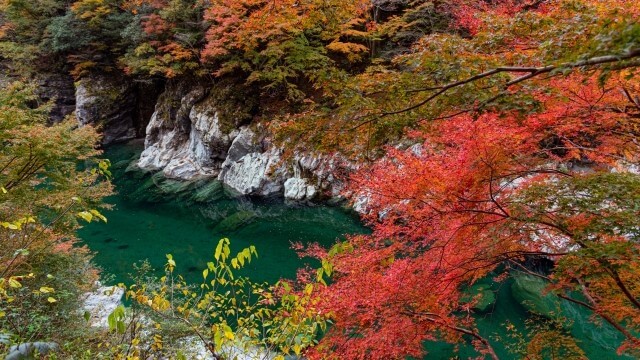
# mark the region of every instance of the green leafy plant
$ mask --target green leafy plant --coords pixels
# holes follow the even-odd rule
[[[212,260],[202,272],[203,282],[198,285],[191,284],[175,271],[177,264],[172,255],[168,254],[164,277],[138,277],[139,282],[126,288],[126,298],[133,302],[131,308],[125,311],[124,307],[118,307],[109,317],[109,329],[116,333],[129,335],[109,344],[121,352],[141,356],[150,352],[163,353],[172,342],[178,350],[180,339],[194,339],[202,344],[214,358],[227,358],[239,352],[261,352],[275,354],[276,359],[284,359],[284,355],[291,354],[299,355],[307,348],[315,344],[319,335],[327,329],[328,321],[326,316],[317,311],[314,293],[315,285],[309,284],[298,292],[289,282],[281,281],[274,285],[255,283],[235,273],[257,258],[257,252],[254,246],[243,249],[232,257],[229,238],[220,240],[214,252]]]

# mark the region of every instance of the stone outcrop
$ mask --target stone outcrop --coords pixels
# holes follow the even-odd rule
[[[191,117],[197,118],[199,128],[211,128],[215,119],[215,115],[210,117],[205,114],[195,114],[194,104],[203,99],[206,94],[205,89],[199,85],[189,89],[183,82],[175,84],[170,84],[158,100],[156,108],[146,129],[145,148],[138,163],[139,167],[148,170],[162,170],[168,178],[190,179],[200,175],[207,175],[211,170],[207,166],[209,156],[203,143],[202,136],[196,124],[192,124]]]
[[[163,172],[167,177],[188,180],[198,177],[216,177],[220,172],[220,167],[227,157],[227,153],[234,139],[239,133],[238,126],[248,118],[246,113],[238,112],[239,118],[229,118],[223,111],[219,110],[222,106],[217,92],[212,92],[199,85],[191,85],[184,82],[177,82],[168,85],[156,104],[156,108],[146,129],[145,148],[137,165],[143,169]]]
[[[286,180],[284,184],[284,195],[285,199],[289,200],[300,201],[307,199],[313,199],[317,192],[316,187],[308,184],[307,179],[294,177]]]
[[[226,359],[247,360],[274,360],[279,354],[269,349],[255,346],[247,346],[237,339],[235,342],[223,344],[222,348],[219,352],[222,358]],[[214,358],[203,342],[196,336],[184,337],[178,341],[178,347],[183,349],[183,353],[188,359],[203,360],[214,360]]]
[[[27,80],[23,79],[23,74],[17,73],[16,70],[6,66],[6,62],[0,61],[0,87],[6,87],[11,83],[17,81],[30,84],[35,84],[35,95],[37,95],[41,103],[52,102],[50,117],[50,121],[54,123],[62,121],[66,116],[72,114],[75,110],[75,91],[73,78],[69,74],[65,73],[45,72],[37,73]]]
[[[222,164],[218,179],[241,195],[251,195],[268,196],[282,192],[282,184],[286,175],[286,170],[281,162],[281,151],[274,146],[262,145],[256,133],[247,127],[243,127],[235,138],[229,149],[228,156]]]
[[[58,122],[62,120],[68,115],[72,114],[76,107],[76,102],[73,78],[69,74],[51,73],[44,73],[36,75],[35,82],[37,83],[36,94],[44,101],[52,101],[53,103],[49,119],[53,122]]]
[[[75,95],[76,115],[78,122],[82,125],[91,124],[101,129],[103,134],[103,145],[132,139],[136,137],[136,98],[134,85],[122,76],[117,74],[104,73],[86,76],[76,83]]]
[[[215,177],[232,191],[240,195],[261,196],[283,195],[287,199],[293,201],[306,201],[315,199],[324,192],[336,197],[340,191],[339,182],[333,175],[339,159],[299,153],[288,159],[283,159],[282,150],[273,144],[267,130],[255,124],[250,125],[252,115],[248,109],[239,110],[247,105],[245,99],[234,97],[227,85],[219,85],[209,88],[184,82],[176,82],[168,85],[156,104],[156,108],[146,129],[145,148],[137,165],[143,170],[160,171],[168,178],[186,180],[207,177]]]
[[[164,84],[152,82],[135,84],[123,75],[113,73],[89,74],[76,82],[74,97],[70,92],[68,79],[43,79],[44,96],[52,98],[54,93],[63,94],[54,121],[69,113],[74,108],[80,125],[91,124],[103,131],[103,145],[128,140],[145,135],[145,149],[137,162],[137,168],[161,173],[165,178],[177,180],[193,180],[201,178],[215,178],[239,195],[258,196],[281,196],[290,201],[309,201],[324,197],[339,197],[343,183],[334,175],[345,163],[343,159],[300,151],[284,158],[282,149],[274,144],[266,128],[252,122],[258,104],[250,89],[234,83],[207,84],[192,80],[170,81]],[[161,85],[164,91],[157,97]]]

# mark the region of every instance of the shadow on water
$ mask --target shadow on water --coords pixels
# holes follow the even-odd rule
[[[368,232],[352,213],[337,207],[315,206],[288,206],[281,201],[258,199],[235,198],[217,181],[205,180],[182,182],[166,179],[161,176],[132,171],[129,165],[140,154],[141,144],[132,143],[111,147],[105,154],[112,162],[112,170],[118,194],[107,199],[115,208],[105,212],[109,223],[92,223],[80,230],[79,235],[96,254],[95,262],[109,274],[113,274],[116,282],[128,282],[127,274],[133,272],[132,264],[147,258],[155,269],[162,269],[168,253],[172,253],[178,264],[177,269],[187,280],[197,282],[201,280],[201,271],[212,258],[214,249],[220,237],[229,237],[235,251],[255,244],[260,257],[245,268],[244,274],[256,281],[274,282],[281,278],[294,278],[297,270],[307,264],[318,266],[311,259],[300,260],[289,246],[293,242],[311,243],[316,242],[328,246],[348,234]],[[529,295],[528,301],[546,302],[540,291],[514,286],[514,280],[498,283],[486,279],[480,290],[492,296],[486,310],[476,315],[478,329],[491,341],[501,359],[514,359],[518,357],[506,351],[505,343],[509,344],[506,324],[509,320],[518,329],[525,329],[525,320],[531,316],[522,302]],[[558,304],[563,314],[574,321],[568,330],[579,340],[579,345],[590,359],[618,359],[615,351],[622,338],[609,326],[596,326],[589,319],[589,313],[573,304],[563,301]],[[429,352],[427,359],[459,359],[476,358],[479,354],[465,343],[457,347],[441,342],[427,342],[425,346]]]

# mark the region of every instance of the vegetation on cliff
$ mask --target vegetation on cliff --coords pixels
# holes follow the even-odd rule
[[[483,357],[499,358],[486,335],[479,332],[473,315],[480,298],[464,291],[489,275],[499,282],[523,272],[544,280],[546,293],[592,311],[594,321],[612,327],[625,339],[618,352],[638,356],[640,345],[640,190],[638,138],[640,115],[640,7],[628,0],[470,0],[413,1],[255,0],[79,0],[74,2],[5,0],[0,5],[0,54],[14,73],[25,69],[73,67],[72,74],[79,78],[92,71],[123,71],[134,78],[170,78],[195,76],[206,79],[232,79],[259,89],[257,115],[270,118],[269,125],[285,145],[330,152],[338,151],[363,165],[350,177],[349,194],[357,202],[374,234],[355,236],[327,251],[312,246],[303,253],[323,259],[315,280],[324,283],[310,309],[329,315],[333,323],[319,345],[306,351],[305,357],[323,359],[400,359],[428,354],[427,340],[441,339],[454,343],[471,342]],[[68,146],[44,162],[29,159],[22,171],[43,182],[22,191],[15,185],[30,177],[0,178],[7,194],[20,194],[27,205],[42,203],[44,208],[62,201],[58,193],[48,193],[60,174],[52,172],[48,183],[38,172],[56,168],[53,164],[94,154]],[[565,326],[568,319],[547,315],[541,334],[521,336],[525,345],[519,354],[529,358],[586,357]],[[1,215],[8,241],[15,238],[9,233],[35,214],[31,211],[7,211]],[[18,125],[11,114],[2,123],[3,144],[12,144]],[[547,270],[534,272],[526,265],[530,259],[553,259]],[[39,111],[10,104],[1,111],[31,116]],[[3,147],[31,154],[33,145]],[[67,122],[51,128],[72,131]],[[5,163],[16,164],[8,152]],[[0,176],[13,175],[6,166]],[[307,272],[299,278],[312,282]]]

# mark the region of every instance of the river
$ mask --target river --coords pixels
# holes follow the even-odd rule
[[[214,248],[221,237],[230,238],[233,249],[239,250],[250,245],[256,246],[260,257],[242,271],[255,281],[274,282],[281,278],[295,279],[296,270],[306,265],[317,266],[312,259],[299,259],[291,247],[291,242],[316,243],[327,246],[349,234],[368,232],[352,212],[339,207],[321,206],[289,206],[278,200],[250,199],[233,197],[216,181],[177,182],[133,171],[125,172],[128,166],[142,150],[139,141],[110,147],[104,155],[111,160],[117,194],[106,199],[115,208],[104,213],[109,223],[92,223],[79,230],[78,234],[95,254],[94,262],[103,269],[103,275],[108,282],[130,282],[128,274],[133,272],[132,264],[147,259],[155,269],[162,269],[168,253],[172,254],[177,263],[177,271],[191,281],[199,281],[206,262],[212,260]],[[496,293],[496,299],[486,311],[476,316],[479,330],[491,341],[502,360],[518,358],[506,350],[505,344],[514,345],[513,340],[508,340],[507,321],[520,330],[526,329],[525,320],[531,316],[514,295],[513,281],[498,283],[487,281],[486,287]],[[616,355],[615,351],[622,338],[609,326],[595,326],[589,319],[589,313],[566,301],[558,304],[562,313],[573,320],[566,330],[579,340],[579,345],[590,359],[627,359]],[[470,346],[462,345],[457,350],[451,345],[440,342],[430,342],[425,344],[429,351],[428,359],[470,358],[478,355]]]

